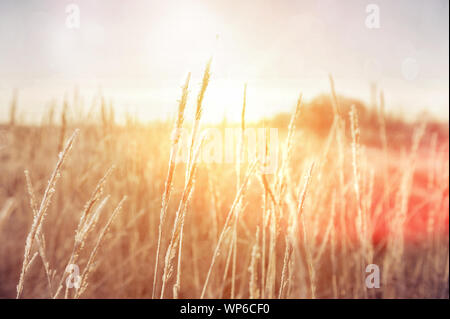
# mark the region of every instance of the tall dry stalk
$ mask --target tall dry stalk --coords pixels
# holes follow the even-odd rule
[[[355,199],[357,211],[357,215],[356,224],[358,234],[360,237],[360,242],[362,246],[365,236],[365,232],[362,213],[361,200],[360,177],[359,161],[360,153],[360,131],[358,121],[358,116],[354,105],[352,105],[350,113],[351,132],[352,140],[352,158],[353,180],[353,186],[355,195]]]
[[[52,280],[53,274],[50,268],[49,264],[45,250],[45,240],[44,236],[42,232],[42,227],[40,227],[37,232],[36,236],[36,240],[39,254],[41,258],[42,263],[44,267],[45,273],[47,280],[49,292],[49,296],[52,297]],[[27,189],[30,199],[30,206],[32,210],[33,214],[33,219],[37,215],[38,209],[33,187],[30,176],[28,170],[25,170],[24,174],[26,179]]]
[[[290,276],[289,271],[289,265],[291,261],[294,247],[292,243],[292,241],[291,234],[286,234],[285,241],[285,251],[283,265],[282,272],[279,289],[278,299],[279,299],[283,298],[285,289],[286,289],[289,279]]]
[[[238,153],[236,157],[236,191],[238,191],[240,186],[241,178],[241,169],[244,153],[245,122],[246,100],[247,84],[244,85],[243,102],[241,116],[241,128],[239,144],[239,149]],[[231,245],[230,250],[232,250],[232,265],[231,292],[230,299],[235,297],[236,270],[237,248],[237,229],[240,212],[242,208],[242,197],[241,200],[237,203],[235,217],[233,226],[232,237]]]
[[[310,284],[310,288],[311,298],[314,299],[316,298],[316,278],[313,258],[308,236],[308,227],[305,216],[304,211],[304,205],[311,179],[312,173],[314,166],[314,161],[309,167],[304,179],[304,185],[299,196],[297,212],[294,223],[296,223],[299,218],[301,222],[303,244],[306,256],[306,261],[307,265]],[[296,228],[299,226],[295,226]]]
[[[197,141],[198,130],[200,129],[200,123],[203,110],[203,101],[207,87],[208,87],[210,76],[210,70],[212,59],[210,59],[207,64],[204,72],[201,87],[197,99],[194,123],[191,138],[191,143],[189,149],[187,166],[186,167],[185,190],[189,188],[189,197],[193,187],[193,179],[195,178],[196,160],[199,154],[194,154],[195,148]],[[182,220],[180,225],[178,245],[179,250],[178,255],[176,282],[173,289],[174,298],[177,298],[180,285],[181,271],[181,263],[182,245],[184,221],[184,217],[186,212],[188,201],[186,200],[184,207],[181,213],[182,215]],[[163,286],[161,290],[161,299],[164,293],[164,284],[167,276],[163,275]],[[198,145],[197,151],[200,152],[201,146]],[[174,245],[171,241],[169,248]],[[164,262],[167,264],[167,260]]]
[[[17,114],[18,96],[18,90],[16,89],[13,90],[12,98],[10,106],[10,111],[9,118],[10,116],[9,123],[9,124],[12,128],[16,123]]]
[[[332,278],[331,280],[332,284],[333,298],[338,298],[339,296],[338,286],[337,279],[337,267],[338,267],[336,259],[337,258],[336,253],[337,246],[336,243],[337,238],[336,237],[336,226],[335,222],[336,206],[336,192],[334,189],[332,196],[331,208],[332,210],[331,216],[332,224],[330,238],[330,244],[331,274]]]
[[[381,91],[379,95],[379,99],[380,101],[378,110],[377,115],[378,113],[378,118],[380,130],[380,138],[383,152],[384,162],[384,173],[383,177],[384,179],[385,197],[387,197],[390,192],[389,175],[389,164],[388,145],[386,129],[385,108],[385,101],[383,91]],[[384,206],[387,208],[389,205]]]
[[[92,269],[93,263],[98,252],[100,246],[112,223],[116,215],[121,211],[123,204],[127,198],[125,195],[116,207],[105,225],[99,235],[96,243],[90,254],[89,258],[85,267],[81,275],[80,282],[80,288],[76,290],[75,298],[79,298],[83,294],[86,289],[88,285],[88,277]]]
[[[210,59],[207,64],[204,72],[200,90],[197,99],[195,114],[194,120],[194,124],[191,137],[191,143],[189,149],[189,153],[188,157],[186,175],[186,179],[189,172],[190,167],[192,164],[192,160],[193,152],[195,148],[195,144],[200,126],[200,122],[203,110],[203,105],[202,105],[206,90],[208,86],[210,77],[210,71],[212,59]]]
[[[67,124],[67,116],[68,104],[67,97],[65,97],[63,104],[63,108],[61,114],[60,132],[59,139],[58,150],[58,154],[63,149],[66,132]]]
[[[339,117],[339,104],[335,88],[334,80],[331,74],[329,74],[330,90],[331,88],[332,98],[332,105],[334,116],[335,118]]]
[[[238,192],[237,193],[228,213],[222,231],[220,235],[214,252],[212,258],[209,268],[201,294],[200,299],[204,298],[209,281],[209,280],[217,258],[219,254],[220,247],[227,231],[231,220],[234,216],[234,212],[237,205],[244,193],[247,187],[249,179],[253,174],[257,165],[255,160],[249,167],[246,175],[244,179]]]
[[[46,213],[52,198],[55,192],[55,187],[60,176],[60,172],[65,159],[66,159],[67,155],[72,147],[74,141],[79,132],[78,128],[69,139],[63,151],[59,155],[57,163],[45,190],[38,212],[35,214],[31,228],[26,240],[25,250],[23,262],[18,285],[17,286],[17,300],[21,295],[23,290],[25,275],[33,260],[31,257],[32,250],[38,231],[41,227],[45,218]]]
[[[190,73],[188,73],[184,86],[183,86],[181,98],[179,102],[177,118],[172,138],[172,142],[169,161],[169,165],[167,177],[165,183],[164,194],[163,192],[160,214],[158,230],[158,237],[155,261],[153,281],[152,298],[155,298],[157,279],[160,252],[163,228],[165,220],[166,214],[170,199],[173,178],[176,165],[176,157],[178,152],[184,118],[184,112],[186,107],[188,95],[188,90],[190,78]]]
[[[75,234],[74,243],[72,248],[72,252],[66,265],[76,264],[78,257],[85,245],[85,240],[88,235],[94,228],[99,218],[100,213],[108,200],[109,196],[105,197],[100,203],[94,211],[95,205],[99,202],[103,193],[103,189],[109,176],[110,176],[115,167],[113,165],[99,181],[90,198],[86,204],[82,212]],[[62,275],[53,298],[57,298],[63,287],[65,276]],[[66,299],[68,295],[68,287],[66,287],[65,295]]]
[[[0,211],[0,231],[2,228],[3,224],[11,214],[13,212],[15,204],[15,202],[14,198],[8,198],[6,202],[3,205],[3,206]]]
[[[172,275],[174,266],[173,261],[177,253],[177,248],[179,248],[178,255],[177,273],[176,282],[173,289],[175,299],[177,297],[180,285],[181,263],[181,252],[184,223],[187,208],[195,183],[195,176],[198,164],[197,160],[200,153],[202,143],[200,143],[195,151],[191,168],[188,174],[188,178],[186,182],[175,218],[172,230],[172,235],[166,252],[162,280],[162,285],[160,299],[164,297],[165,288],[168,281]]]
[[[289,174],[288,169],[290,160],[292,153],[293,145],[296,129],[296,123],[299,117],[302,105],[302,94],[300,94],[297,100],[296,106],[294,112],[291,116],[288,128],[288,132],[283,150],[283,157],[281,165],[276,176],[275,187],[275,192],[277,196],[276,204],[278,207],[281,203],[281,199],[286,188],[286,184],[285,180],[287,175]]]
[[[355,203],[357,212],[356,221],[356,230],[359,243],[359,251],[360,257],[356,256],[359,270],[359,274],[356,275],[357,288],[363,290],[363,296],[367,298],[367,291],[360,280],[360,274],[364,273],[366,265],[371,264],[372,256],[371,258],[370,241],[368,237],[367,224],[367,217],[363,210],[361,194],[361,182],[360,159],[361,148],[360,143],[360,131],[357,112],[355,106],[352,104],[350,114],[350,119],[352,142],[352,157],[353,179],[353,185],[355,197]]]
[[[424,122],[415,130],[412,139],[411,150],[407,162],[406,168],[401,177],[400,185],[395,200],[395,210],[390,225],[390,233],[388,236],[387,247],[383,262],[383,272],[382,276],[383,284],[386,288],[383,292],[385,298],[395,298],[395,289],[388,283],[397,280],[404,280],[404,278],[400,278],[404,273],[404,265],[401,261],[404,254],[405,227],[405,223],[407,219],[408,208],[411,191],[414,180],[414,174],[417,163],[417,154],[420,144],[425,133],[426,123]],[[397,266],[394,270],[393,265]]]
[[[256,233],[255,243],[252,248],[251,255],[251,260],[249,268],[250,277],[249,284],[249,289],[250,299],[258,299],[260,296],[260,291],[258,285],[258,269],[257,265],[259,258],[260,260],[259,243],[259,228],[257,228]]]

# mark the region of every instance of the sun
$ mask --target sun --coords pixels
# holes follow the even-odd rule
[[[234,80],[217,79],[208,89],[208,91],[204,101],[205,108],[204,113],[204,121],[207,123],[218,123],[223,121],[225,117],[228,122],[235,123],[239,123],[241,120],[242,109],[243,105],[244,85],[244,81]],[[247,120],[249,120],[247,113]]]

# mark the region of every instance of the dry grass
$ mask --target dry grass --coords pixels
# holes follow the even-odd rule
[[[391,146],[384,113],[384,101],[381,94],[376,130],[381,147],[367,146],[361,140],[361,134],[370,128],[360,126],[358,110],[352,107],[350,114],[343,113],[333,80],[330,76],[333,121],[326,138],[319,137],[296,126],[302,115],[302,99],[300,95],[289,125],[280,132],[280,146],[266,136],[264,155],[276,144],[280,160],[275,172],[270,174],[261,170],[266,157],[246,162],[242,160],[248,149],[244,139],[245,131],[246,85],[243,95],[241,130],[234,164],[201,162],[202,147],[209,140],[201,135],[201,118],[204,98],[209,83],[210,67],[209,61],[200,85],[188,149],[187,163],[177,163],[176,159],[181,149],[180,129],[189,126],[184,121],[189,88],[190,74],[183,86],[174,128],[172,123],[156,123],[145,126],[129,118],[125,126],[116,125],[113,109],[101,100],[99,125],[82,125],[83,119],[70,118],[65,105],[61,114],[61,126],[55,126],[49,121],[35,127],[20,126],[16,119],[17,105],[14,98],[11,108],[11,119],[7,129],[13,138],[11,145],[0,150],[0,259],[0,297],[61,298],[227,298],[448,298],[448,177],[448,137],[443,140],[429,132],[425,123],[417,124],[409,142],[399,148]],[[373,262],[381,269],[381,288],[367,290],[365,267]],[[79,288],[70,288],[66,284],[69,274],[66,269],[71,263],[80,267]],[[66,142],[66,134],[75,126],[80,128]],[[43,194],[38,206],[38,194]]]

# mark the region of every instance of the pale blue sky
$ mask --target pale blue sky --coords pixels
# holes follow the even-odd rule
[[[20,89],[20,108],[25,117],[35,118],[51,98],[60,99],[77,84],[87,100],[101,87],[121,109],[136,112],[145,119],[163,117],[175,110],[181,80],[188,71],[193,71],[195,86],[199,82],[204,65],[209,56],[214,55],[213,76],[204,115],[212,120],[227,113],[231,118],[238,114],[243,83],[249,82],[249,116],[256,117],[290,110],[300,90],[309,99],[329,89],[327,74],[333,73],[339,92],[365,100],[369,99],[369,83],[374,80],[385,92],[389,109],[414,114],[424,109],[448,120],[449,86],[449,9],[447,0],[395,1],[329,0],[307,1],[242,1],[232,0],[185,1],[55,0],[17,1],[1,0],[0,7],[0,118],[4,117],[13,86]],[[365,26],[366,6],[372,2],[380,7],[380,29],[369,29]],[[65,9],[72,2],[80,7],[80,29],[67,29],[65,22],[67,15]],[[419,70],[410,80],[404,74],[405,67]]]

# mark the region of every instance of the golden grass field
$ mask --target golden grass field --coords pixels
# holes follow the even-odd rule
[[[241,131],[251,127],[278,127],[278,142],[266,139],[264,150],[276,149],[279,160],[275,171],[269,174],[261,169],[265,156],[239,163],[205,163],[196,159],[209,141],[203,137],[202,110],[211,107],[202,101],[209,87],[209,64],[200,86],[185,81],[178,97],[178,112],[172,121],[144,124],[129,116],[124,124],[119,124],[112,110],[104,103],[99,103],[89,118],[50,110],[38,125],[23,125],[17,118],[15,101],[10,105],[11,121],[1,126],[3,145],[0,150],[0,298],[410,298],[449,298],[449,152],[448,123],[404,122],[385,113],[381,97],[376,110],[348,105],[335,93],[332,79],[326,106],[316,112],[300,98],[291,115],[254,123],[245,123],[245,94],[241,123],[224,123],[215,127],[223,132],[229,124]],[[188,161],[177,163],[174,159],[182,147],[173,130],[178,128],[188,131]],[[366,288],[366,265],[379,265],[381,279],[379,288]],[[66,267],[71,264],[79,266],[79,288],[68,287]],[[248,146],[238,134],[236,138],[236,154],[247,154]],[[187,113],[187,100],[195,100],[195,114]]]

